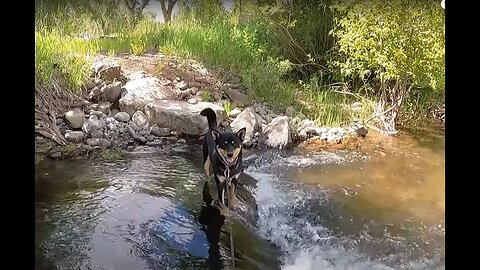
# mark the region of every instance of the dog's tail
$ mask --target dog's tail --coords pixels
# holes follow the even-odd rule
[[[213,109],[209,108],[205,108],[199,113],[203,116],[206,116],[207,118],[209,129],[217,128],[217,119],[216,114]]]

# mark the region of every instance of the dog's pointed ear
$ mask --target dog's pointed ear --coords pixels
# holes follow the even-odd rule
[[[211,132],[212,136],[215,141],[219,138],[220,134],[220,132],[215,129],[212,129]]]
[[[246,128],[245,127],[243,128],[238,131],[237,132],[236,134],[239,139],[243,142],[245,137],[246,132]]]

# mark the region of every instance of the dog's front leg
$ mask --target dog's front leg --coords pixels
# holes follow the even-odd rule
[[[238,175],[236,176],[234,176],[230,182],[228,184],[228,189],[229,195],[228,200],[229,198],[228,204],[228,208],[232,210],[236,208],[237,207],[237,203],[236,192],[238,181]]]
[[[225,203],[226,179],[224,176],[216,175],[215,174],[215,179],[217,183],[218,198],[220,211],[223,216],[228,216],[229,214],[229,210],[226,206]]]

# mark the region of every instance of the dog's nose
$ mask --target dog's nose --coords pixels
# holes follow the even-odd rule
[[[228,152],[227,155],[227,157],[231,158],[232,156],[233,158],[233,152]]]

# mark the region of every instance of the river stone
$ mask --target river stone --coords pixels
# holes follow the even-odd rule
[[[177,140],[177,143],[181,144],[185,144],[186,142],[186,140],[184,139],[181,139]]]
[[[65,137],[66,140],[70,142],[75,142],[75,143],[83,141],[84,135],[82,131],[68,131],[70,132],[66,132]]]
[[[292,141],[288,120],[288,116],[280,116],[273,119],[271,123],[266,126],[259,138],[259,142],[269,147],[275,147],[283,149],[291,145]]]
[[[145,115],[142,111],[137,111],[133,114],[132,118],[132,122],[139,128],[144,128],[148,127],[148,121]]]
[[[152,126],[154,127],[151,127],[150,133],[156,136],[161,137],[165,137],[170,135],[170,129],[166,128],[162,128],[157,126]]]
[[[134,139],[135,140],[142,143],[146,143],[147,141],[147,140],[144,136],[135,134],[133,137]]]
[[[98,146],[100,143],[100,139],[96,138],[90,138],[86,140],[86,144],[95,147],[93,146]]]
[[[121,86],[121,82],[117,81],[105,86],[101,88],[100,92],[100,96],[99,99],[106,102],[115,103],[119,99],[122,92]]]
[[[121,73],[121,67],[119,63],[115,61],[106,61],[103,59],[99,60],[101,61],[97,61],[92,64],[92,66],[93,70],[97,76],[98,77],[103,80],[108,82],[112,82],[115,80],[120,80],[122,76]]]
[[[101,102],[103,103],[99,103],[99,105],[97,109],[99,111],[103,112],[104,114],[108,114],[111,106],[111,103],[107,102]]]
[[[85,120],[85,115],[82,109],[80,108],[73,108],[75,109],[69,111],[65,114],[65,118],[66,122],[71,128],[76,129],[77,129],[81,128]]]
[[[239,114],[237,116],[230,124],[230,126],[233,132],[237,132],[241,129],[245,127],[246,129],[245,140],[252,140],[256,131],[261,127],[261,117],[257,114],[255,112],[253,108],[249,107],[248,107]]]
[[[229,116],[233,118],[237,117],[242,111],[240,110],[242,109],[236,108],[232,109],[229,113]]]
[[[90,134],[94,131],[99,129],[102,124],[96,115],[91,115],[83,124],[82,129],[85,134]]]
[[[92,131],[91,136],[93,138],[99,138],[99,139],[104,137],[104,134],[102,130],[99,129],[97,130]]]
[[[138,110],[143,110],[145,106],[149,103],[165,99],[175,99],[175,94],[174,90],[169,87],[160,84],[159,80],[153,77],[147,77],[143,78],[139,78],[128,82],[123,86],[123,90],[125,91],[119,101],[120,110],[128,113],[132,115]]]
[[[120,112],[116,114],[115,117],[116,120],[122,122],[128,122],[130,118],[130,115],[126,112]]]
[[[210,102],[200,102],[196,104],[190,104],[184,101],[164,100],[160,100],[150,103],[145,106],[145,113],[150,124],[154,124],[184,133],[189,135],[198,136],[208,132],[208,124],[205,116],[200,115],[200,111],[206,108],[212,108],[216,113],[219,124],[223,119],[223,108]]]

